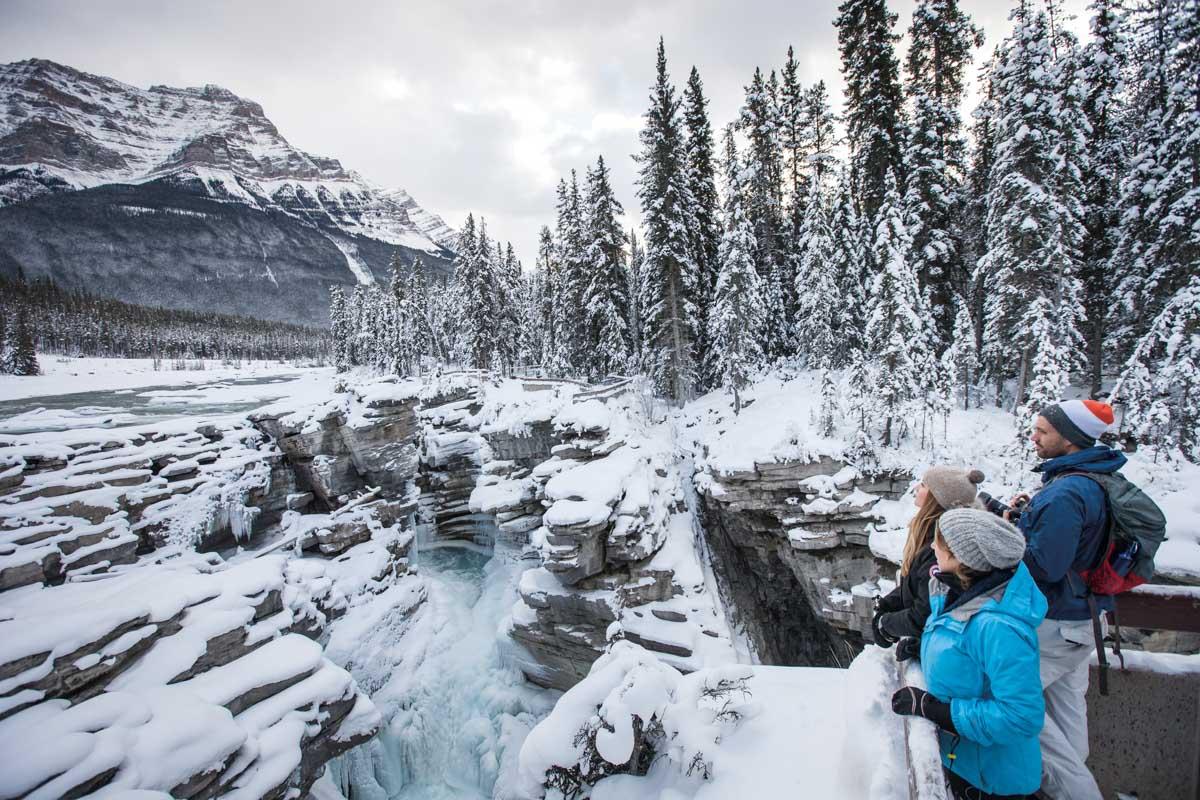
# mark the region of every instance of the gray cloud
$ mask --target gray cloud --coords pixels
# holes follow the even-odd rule
[[[182,3],[123,0],[101,3],[60,0],[0,0],[0,61],[44,57],[140,86],[219,84],[260,103],[285,136],[300,148],[338,159],[380,184],[405,187],[418,201],[457,227],[469,210],[487,216],[492,234],[513,241],[525,263],[532,263],[539,225],[553,223],[556,180],[573,167],[582,172],[601,153],[612,168],[617,195],[633,218],[638,210],[633,187],[638,128],[653,77],[655,45],[660,34],[665,35],[672,78],[681,86],[693,63],[701,70],[717,130],[734,116],[754,67],[778,68],[790,43],[795,47],[805,84],[824,78],[838,100],[841,86],[833,21],[837,0],[765,0],[737,3],[716,0],[588,3],[494,0],[479,2],[319,2],[312,0]],[[1005,37],[1009,2],[965,0],[963,5],[988,34],[987,52]],[[894,0],[901,32],[908,26],[914,0]],[[1076,30],[1085,30],[1084,0],[1069,0]]]

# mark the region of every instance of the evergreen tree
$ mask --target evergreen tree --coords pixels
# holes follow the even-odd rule
[[[1077,269],[1083,233],[1080,164],[1085,149],[1080,90],[1072,44],[1060,30],[1060,42],[1052,41],[1047,14],[1020,7],[1012,12],[1015,28],[996,67],[997,118],[996,147],[988,200],[989,249],[980,266],[992,274],[994,283],[986,303],[985,349],[990,369],[1017,376],[1016,403],[1031,411],[1058,398],[1071,368],[1081,366],[1082,338],[1079,332],[1083,311]],[[1033,416],[1023,413],[1023,425]]]
[[[1187,285],[1176,293],[1153,323],[1134,351],[1121,382],[1114,390],[1114,396],[1125,408],[1122,424],[1123,431],[1138,441],[1167,453],[1178,450],[1186,459],[1200,463],[1200,325],[1200,274],[1194,273]]]
[[[848,170],[842,170],[836,192],[837,203],[833,223],[837,288],[842,301],[835,307],[835,365],[851,363],[852,350],[861,342],[868,313],[868,296],[872,274],[868,266],[870,245],[867,226],[863,224],[854,200]]]
[[[641,306],[644,322],[644,359],[647,371],[659,391],[677,403],[684,403],[693,396],[697,385],[696,343],[700,321],[696,298],[698,278],[691,252],[688,210],[692,202],[687,183],[686,153],[679,116],[679,104],[668,76],[664,44],[660,38],[657,55],[656,78],[640,139],[638,195],[642,205],[645,236],[644,280]]]
[[[643,347],[642,336],[643,328],[641,306],[641,278],[643,270],[644,255],[635,231],[631,229],[628,235],[630,244],[627,274],[628,290],[630,302],[629,328],[634,359],[634,365],[640,367]]]
[[[872,390],[882,417],[882,444],[887,445],[898,444],[910,420],[907,406],[913,401],[924,399],[927,387],[925,377],[930,366],[925,310],[922,304],[915,273],[907,260],[911,242],[904,224],[902,203],[894,176],[890,174],[875,233],[874,262],[880,266],[872,285],[866,335],[870,356],[878,370]]]
[[[976,322],[976,351],[982,365],[984,307],[988,291],[994,284],[986,270],[980,268],[979,263],[988,246],[987,201],[991,186],[990,182],[995,152],[995,124],[996,104],[993,74],[998,54],[998,48],[996,54],[984,64],[980,71],[981,99],[973,114],[972,134],[973,144],[968,186],[968,200],[964,210],[966,234],[963,241],[964,255],[971,276],[969,285],[963,295],[971,317]],[[1000,381],[1005,372],[1000,362],[989,370]],[[996,399],[999,405],[1001,392],[998,384]]]
[[[889,172],[904,186],[902,97],[895,43],[899,37],[893,31],[897,16],[887,10],[886,0],[844,0],[839,7],[836,22],[843,74],[846,82],[845,115],[854,183],[859,211],[864,219],[876,220],[886,192],[887,176]]]
[[[760,69],[756,69],[750,85],[746,87],[745,104],[740,111],[739,124],[747,139],[747,148],[744,156],[745,180],[745,212],[754,228],[756,241],[756,263],[761,281],[766,315],[762,346],[768,359],[774,361],[792,352],[794,340],[788,325],[790,319],[787,314],[791,292],[790,267],[784,258],[781,149],[779,143],[779,120],[778,109],[768,80],[764,79]]]
[[[585,360],[588,344],[586,313],[583,308],[584,296],[588,279],[583,205],[580,196],[576,172],[572,169],[570,184],[560,181],[559,188],[556,239],[558,246],[558,294],[561,315],[557,336],[564,364],[571,374],[578,374],[586,370]]]
[[[35,376],[41,373],[32,334],[29,327],[24,309],[18,310],[15,318],[9,326],[10,331],[6,348],[8,356],[5,373],[20,376]]]
[[[332,286],[330,290],[330,324],[334,365],[337,372],[344,372],[350,368],[350,343],[351,333],[349,316],[343,289],[339,286]]]
[[[583,294],[583,307],[587,320],[588,342],[587,354],[588,372],[594,377],[623,372],[629,366],[631,349],[628,326],[629,304],[628,287],[623,265],[625,236],[617,218],[625,212],[611,189],[608,170],[601,156],[595,168],[587,173],[587,240],[588,281]]]
[[[954,321],[954,298],[966,289],[967,275],[962,256],[960,223],[964,204],[965,149],[959,112],[963,94],[965,68],[970,63],[972,46],[982,45],[982,35],[959,6],[958,0],[920,0],[913,14],[907,60],[908,92],[911,105],[911,123],[906,152],[908,173],[907,222],[913,241],[911,260],[933,316],[935,340],[939,348],[950,343]]]
[[[713,155],[714,141],[707,108],[708,104],[698,70],[693,66],[682,97],[682,116],[686,139],[688,190],[692,199],[691,210],[691,246],[698,281],[696,294],[698,311],[702,320],[708,318],[717,279],[718,259],[721,231]],[[705,325],[700,325],[696,349],[697,357],[702,363],[709,347]]]
[[[797,299],[796,317],[793,322],[802,362],[812,368],[828,369],[834,361],[836,346],[835,336],[836,310],[841,302],[835,273],[837,254],[834,242],[832,211],[828,188],[819,183],[815,171],[810,180],[811,189],[805,209],[797,244],[797,267],[795,292]]]
[[[709,335],[713,344],[712,361],[716,382],[733,393],[735,415],[741,411],[741,389],[748,383],[752,374],[763,362],[760,331],[766,321],[759,285],[760,279],[755,263],[755,250],[758,245],[753,226],[745,209],[746,176],[739,173],[731,134],[727,130],[725,147],[732,170],[727,176],[726,222],[720,250],[720,268],[715,299],[709,322]]]
[[[1119,219],[1118,191],[1121,172],[1127,162],[1124,123],[1126,112],[1122,105],[1123,85],[1126,51],[1123,8],[1118,0],[1092,0],[1091,37],[1083,53],[1084,82],[1087,88],[1084,110],[1090,129],[1087,148],[1091,156],[1082,183],[1086,193],[1084,213],[1085,235],[1080,273],[1087,323],[1083,331],[1088,353],[1091,395],[1100,393],[1104,358],[1108,309],[1112,296],[1111,261],[1116,248]]]
[[[425,276],[424,262],[418,257],[413,261],[406,275],[407,284],[404,292],[409,305],[409,334],[412,338],[410,349],[413,359],[413,368],[419,375],[424,357],[444,358],[434,341],[434,327],[431,321],[429,291]]]
[[[1163,45],[1162,75],[1151,74],[1145,81],[1152,99],[1161,99],[1161,107],[1144,109],[1146,124],[1129,191],[1121,191],[1124,207],[1120,263],[1124,273],[1119,297],[1133,313],[1132,334],[1144,331],[1195,274],[1200,260],[1200,4],[1193,0],[1174,0],[1161,9],[1158,3],[1150,3],[1150,18],[1142,25],[1147,36]]]
[[[539,233],[538,255],[535,264],[535,273],[540,275],[540,306],[539,315],[541,322],[540,363],[546,375],[560,376],[566,373],[566,355],[560,351],[560,330],[564,323],[560,318],[562,311],[558,295],[560,288],[560,273],[553,234],[548,227],[543,226]]]
[[[961,388],[964,411],[970,407],[971,389],[975,382],[979,365],[976,336],[976,328],[971,316],[970,307],[964,299],[958,301],[953,332],[950,345],[943,355],[941,369],[944,374],[953,378],[956,385]]]
[[[798,65],[793,48],[789,45],[781,79],[779,118],[779,139],[785,177],[785,205],[792,242],[798,237],[808,191],[810,133],[809,128],[809,98],[799,81]]]

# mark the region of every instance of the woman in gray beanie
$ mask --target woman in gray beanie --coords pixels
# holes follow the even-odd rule
[[[978,485],[985,479],[983,473],[976,469],[969,470],[946,466],[935,466],[927,469],[916,489],[914,501],[918,511],[909,524],[897,588],[879,600],[873,620],[874,642],[885,649],[898,641],[897,658],[902,661],[918,655],[920,636],[929,612],[928,588],[931,571],[936,562],[932,547],[935,527],[946,510],[973,506],[976,502]]]
[[[1038,790],[1041,782],[1041,754],[1038,736],[1045,718],[1038,657],[1037,628],[1048,606],[1023,561],[1025,538],[1014,526],[980,509],[962,509],[943,513],[935,534],[934,549],[939,570],[930,582],[930,613],[921,642],[921,659],[928,691],[906,686],[893,694],[892,707],[896,714],[922,716],[938,725],[943,766],[955,797],[986,800],[1027,796]]]

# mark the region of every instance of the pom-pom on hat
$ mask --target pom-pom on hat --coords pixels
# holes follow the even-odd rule
[[[934,466],[925,471],[921,479],[943,509],[964,508],[974,505],[977,495],[977,486],[984,481],[984,474],[977,469],[968,470],[946,466]]]
[[[1109,404],[1092,400],[1069,400],[1049,405],[1042,409],[1041,414],[1061,435],[1073,444],[1084,448],[1094,446],[1098,438],[1114,421],[1113,409]]]

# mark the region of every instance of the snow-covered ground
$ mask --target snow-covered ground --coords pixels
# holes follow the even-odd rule
[[[303,370],[290,362],[270,361],[245,361],[239,366],[224,365],[220,360],[188,361],[189,369],[173,370],[171,360],[160,361],[160,369],[155,370],[153,359],[138,359],[60,356],[48,354],[38,354],[42,374],[37,376],[0,376],[0,402],[34,397],[63,395],[89,392],[129,390],[153,386],[178,386],[207,384],[238,379],[259,378],[295,374]],[[202,362],[203,369],[191,368]],[[332,374],[332,369],[326,369],[325,374]]]

